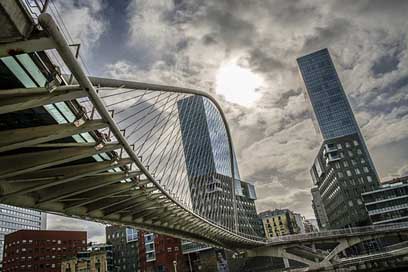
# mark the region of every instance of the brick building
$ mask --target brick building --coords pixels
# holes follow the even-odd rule
[[[38,271],[45,272],[57,272],[61,271],[61,261],[68,256],[76,256],[78,252],[86,250],[87,244],[87,233],[80,231],[56,231],[20,230],[5,236],[4,250],[3,267],[3,272],[34,272]]]
[[[178,271],[183,271],[183,262],[184,264],[183,256],[181,248],[181,240],[167,236],[144,232],[140,230],[139,235],[139,248],[140,268],[142,272],[162,272],[175,271],[174,267],[176,266]]]

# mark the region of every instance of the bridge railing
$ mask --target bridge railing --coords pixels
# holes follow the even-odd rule
[[[237,209],[244,206],[236,201],[234,181],[239,177],[236,169],[230,132],[224,115],[216,100],[206,93],[190,89],[129,81],[125,81],[88,77],[71,50],[63,34],[49,15],[43,14],[38,17],[40,25],[49,33],[56,44],[57,54],[70,74],[66,81],[71,84],[74,77],[81,87],[87,90],[89,96],[78,100],[83,107],[84,119],[104,119],[110,127],[98,131],[106,142],[118,142],[123,146],[118,155],[121,159],[128,157],[133,160],[137,169],[143,172],[141,179],[151,180],[150,186],[157,188],[157,193],[161,193],[180,207],[212,223],[244,237],[252,237],[258,241],[262,240],[252,226],[255,222],[248,221],[238,227]]]
[[[266,241],[271,244],[281,242],[297,241],[313,239],[333,237],[340,236],[348,235],[365,234],[388,231],[403,230],[408,229],[408,222],[401,222],[403,223],[398,223],[378,225],[374,225],[359,227],[341,229],[329,230],[317,232],[301,234],[297,234],[284,236],[275,237]]]

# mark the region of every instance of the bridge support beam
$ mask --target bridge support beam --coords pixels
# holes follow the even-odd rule
[[[60,148],[44,151],[32,152],[20,154],[9,155],[0,157],[0,179],[9,178],[15,176],[58,165],[77,160],[101,153],[108,152],[121,148],[120,144],[106,144],[101,149],[87,144],[81,145],[79,144],[75,147]]]
[[[92,190],[104,187],[108,185],[113,184],[125,179],[135,177],[141,173],[137,171],[135,172],[126,173],[124,172],[117,172],[113,173],[109,172],[100,174],[93,176],[84,178],[62,185],[44,190],[41,193],[42,197],[37,202],[38,205],[43,204],[48,202],[52,202],[60,200],[92,191]],[[89,197],[92,197],[92,194],[89,194]]]
[[[107,124],[101,120],[88,120],[82,125],[78,127],[73,123],[42,126],[9,130],[0,132],[0,152],[3,152],[21,148],[30,146],[68,137],[73,135],[95,130],[100,129],[107,127]]]
[[[77,86],[61,86],[56,89],[51,93],[45,88],[35,88],[36,91],[30,94],[18,94],[21,89],[14,90],[15,94],[16,95],[12,95],[12,90],[7,91],[5,95],[0,95],[0,114],[19,111],[59,102],[71,100],[87,96],[86,92]]]
[[[120,160],[115,160],[91,163],[69,166],[40,170],[34,173],[29,173],[7,179],[5,181],[2,185],[4,198],[8,198],[48,188],[66,183],[75,180],[88,176],[90,176],[118,167],[122,167],[133,162],[129,159],[122,159]]]

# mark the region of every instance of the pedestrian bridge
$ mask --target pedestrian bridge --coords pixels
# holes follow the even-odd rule
[[[302,261],[309,265],[327,264],[340,252],[359,241],[397,233],[406,233],[408,224],[401,224],[288,236],[266,241],[256,229],[256,218],[251,217],[256,206],[241,199],[243,190],[251,198],[251,187],[241,188],[229,127],[221,107],[210,94],[198,90],[114,79],[89,77],[76,51],[77,47],[70,45],[65,34],[49,14],[43,13],[37,17],[27,15],[17,2],[11,1],[4,4],[3,12],[12,11],[15,17],[3,17],[9,31],[0,38],[0,202],[12,205],[101,222],[121,224],[232,250],[247,250],[250,256],[279,256]],[[338,245],[325,255],[312,249],[311,261],[306,261],[292,250],[303,252],[310,250],[306,246],[321,241],[337,241]],[[210,141],[203,135],[203,130],[211,134]]]

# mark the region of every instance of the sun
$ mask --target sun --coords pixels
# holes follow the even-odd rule
[[[229,62],[220,66],[216,74],[216,93],[223,96],[230,102],[236,103],[245,106],[249,106],[253,104],[259,97],[259,92],[257,92],[262,83],[262,78],[258,75],[252,72],[250,69],[239,66],[236,62]]]

